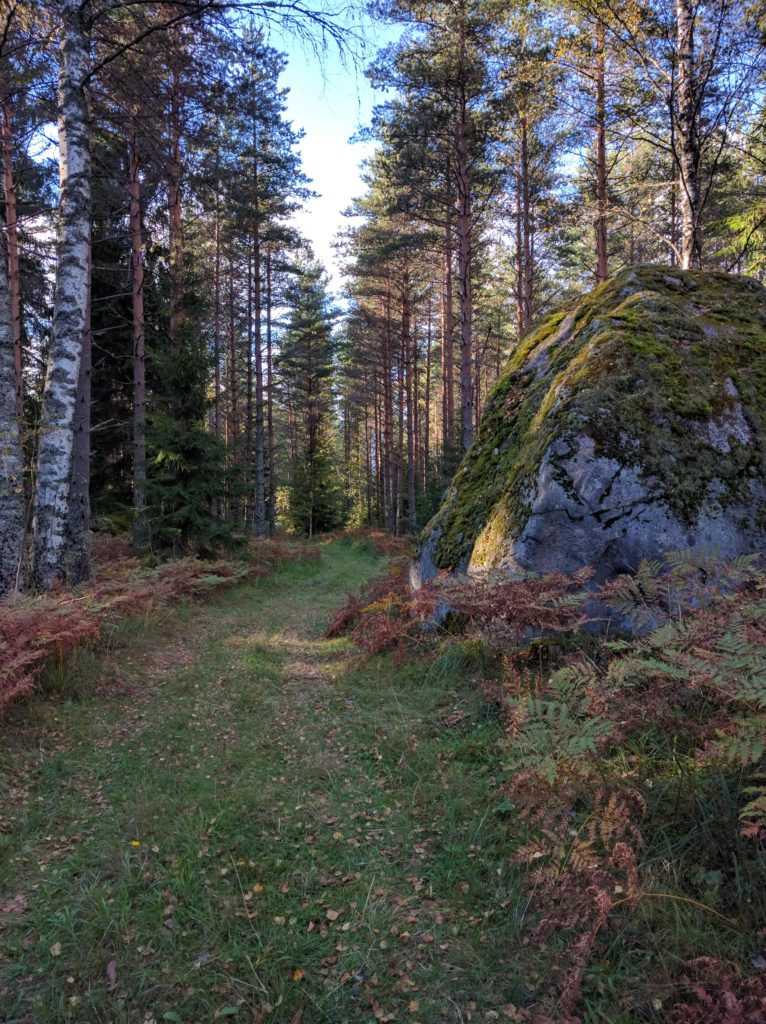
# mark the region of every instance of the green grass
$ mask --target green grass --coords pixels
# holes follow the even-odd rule
[[[438,673],[414,656],[402,666],[383,656],[361,664],[346,641],[321,639],[324,626],[348,593],[383,567],[365,544],[338,541],[322,546],[322,564],[292,563],[269,577],[163,619],[125,626],[110,649],[81,653],[76,663],[51,669],[46,693],[17,712],[0,740],[0,908],[0,1020],[13,1024],[246,1021],[342,1022],[492,1019],[505,1003],[523,997],[519,968],[511,959],[526,904],[519,877],[508,869],[507,823],[498,808],[497,785],[502,739],[500,725],[482,713],[483,697],[466,686],[464,660],[445,661]],[[453,728],[443,720],[458,707],[468,714]]]

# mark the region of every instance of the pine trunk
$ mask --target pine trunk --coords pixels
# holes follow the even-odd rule
[[[427,491],[428,483],[430,452],[430,413],[431,391],[431,369],[432,335],[431,309],[429,303],[427,330],[425,385],[424,424],[423,439],[423,491]]]
[[[17,416],[20,424],[23,423],[23,379],[21,337],[20,269],[19,262],[17,208],[14,175],[15,150],[10,112],[10,103],[5,101],[2,108],[2,153],[3,175],[6,221],[5,228],[6,234],[8,295],[11,329],[11,340],[15,373],[14,386]]]
[[[272,348],[272,254],[269,247],[266,256],[266,356],[267,361],[266,372],[267,437],[268,465],[268,502],[267,515],[269,536],[273,536],[276,532],[276,486],[275,463],[275,447],[273,413],[273,371]]]
[[[442,436],[444,468],[448,472],[454,438],[454,365],[453,342],[453,311],[452,250],[453,246],[451,208],[447,212],[447,219],[445,231],[442,302],[441,335],[442,417]]]
[[[228,369],[229,383],[229,441],[234,462],[238,462],[239,422],[237,383],[236,319],[235,314],[235,270],[233,257],[229,259],[229,339]]]
[[[11,314],[5,251],[5,234],[0,230],[0,598],[19,589],[25,529],[24,484],[20,425],[15,398],[16,392],[16,373],[13,355]]]
[[[179,336],[179,329],[183,320],[183,231],[182,208],[182,168],[181,149],[182,127],[182,103],[180,79],[178,73],[174,71],[172,77],[170,100],[170,148],[168,174],[169,236],[170,300],[170,337],[177,350],[180,343]]]
[[[696,100],[695,44],[694,37],[695,9],[693,0],[676,0],[678,67],[677,96],[677,130],[676,135],[679,170],[679,186],[681,205],[681,269],[700,268],[702,263],[702,246],[699,220],[700,212],[700,159],[699,116]]]
[[[520,161],[516,176],[516,206],[515,211],[516,257],[516,275],[515,286],[517,342],[521,340],[525,329],[523,280],[524,276],[524,264],[522,218],[521,180]]]
[[[254,267],[254,326],[255,348],[255,523],[256,535],[261,538],[266,536],[267,528],[265,477],[264,395],[263,378],[262,309],[260,228],[257,220],[253,223],[254,241],[253,251]]]
[[[252,531],[254,524],[254,511],[255,505],[252,484],[253,437],[253,414],[254,410],[253,391],[254,380],[253,365],[253,285],[252,262],[251,254],[248,255],[247,294],[247,330],[245,440],[245,530]]]
[[[599,25],[596,31],[596,72],[595,125],[595,148],[596,152],[595,185],[596,208],[594,222],[596,263],[595,274],[597,284],[605,282],[609,278],[608,260],[607,203],[606,107],[605,76],[605,44],[603,27]]]
[[[216,436],[220,438],[222,433],[221,408],[221,251],[220,228],[220,214],[218,196],[218,179],[216,182],[215,240],[214,275],[214,424]]]
[[[133,458],[133,544],[138,547],[142,546],[146,539],[145,493],[146,485],[146,403],[145,356],[144,273],[138,143],[136,130],[134,125],[130,143],[129,164],[129,215],[131,242],[133,345],[133,431],[132,436]]]
[[[383,415],[384,457],[383,465],[384,501],[387,527],[392,534],[396,531],[393,427],[393,382],[392,375],[393,369],[391,331],[390,294],[387,290],[385,299],[384,326],[383,373],[384,404]]]
[[[403,277],[402,316],[402,340],[404,367],[406,381],[407,460],[408,512],[408,523],[410,530],[415,531],[417,521],[416,504],[416,468],[415,435],[416,414],[413,398],[417,396],[413,383],[413,369],[411,327],[411,301],[409,271],[405,269]]]
[[[528,128],[525,116],[521,123],[521,217],[523,260],[523,328],[525,332],[531,327],[534,312],[534,266],[532,244],[531,178],[530,166]]]
[[[397,355],[397,418],[398,422],[396,454],[396,511],[395,532],[398,537],[403,533],[404,472],[404,428],[405,406],[405,386],[404,382],[405,364],[404,344],[403,340]]]
[[[467,451],[473,439],[472,316],[472,207],[468,130],[468,114],[465,90],[461,87],[459,98],[459,116],[456,161],[458,260],[459,301],[460,305],[460,380],[461,402],[461,444],[463,451]]]

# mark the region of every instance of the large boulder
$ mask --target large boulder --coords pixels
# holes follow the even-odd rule
[[[410,578],[416,588],[443,568],[461,572],[500,567],[539,574],[593,565],[600,581],[674,549],[712,550],[726,557],[763,550],[766,545],[766,289],[752,279],[716,273],[684,272],[656,266],[641,266],[623,272],[581,300],[573,310],[552,315],[523,340],[488,400],[476,441],[463,460],[439,510],[425,530]]]

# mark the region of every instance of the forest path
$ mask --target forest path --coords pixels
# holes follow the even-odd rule
[[[81,700],[39,701],[0,740],[0,1019],[8,1024],[131,1024],[170,1021],[199,1024],[220,1019],[298,1024],[389,1021],[453,1022],[505,1019],[501,1007],[519,996],[518,972],[508,961],[523,904],[507,866],[506,834],[492,772],[499,727],[481,718],[481,698],[415,657],[403,667],[382,656],[362,663],[347,641],[322,638],[327,623],[348,592],[385,567],[367,544],[342,540],[320,546],[321,562],[287,564],[277,574],[170,617],[148,637],[137,636],[116,654],[82,657],[77,673],[120,683],[85,690]],[[465,714],[457,728],[443,722],[458,706]]]

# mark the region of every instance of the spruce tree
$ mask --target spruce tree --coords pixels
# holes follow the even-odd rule
[[[282,342],[278,368],[283,397],[295,426],[289,494],[289,517],[292,528],[309,536],[338,527],[342,519],[342,479],[339,471],[337,446],[337,426],[333,409],[332,378],[334,367],[333,323],[336,315],[330,304],[324,271],[309,255],[288,292],[289,311],[287,327]]]

